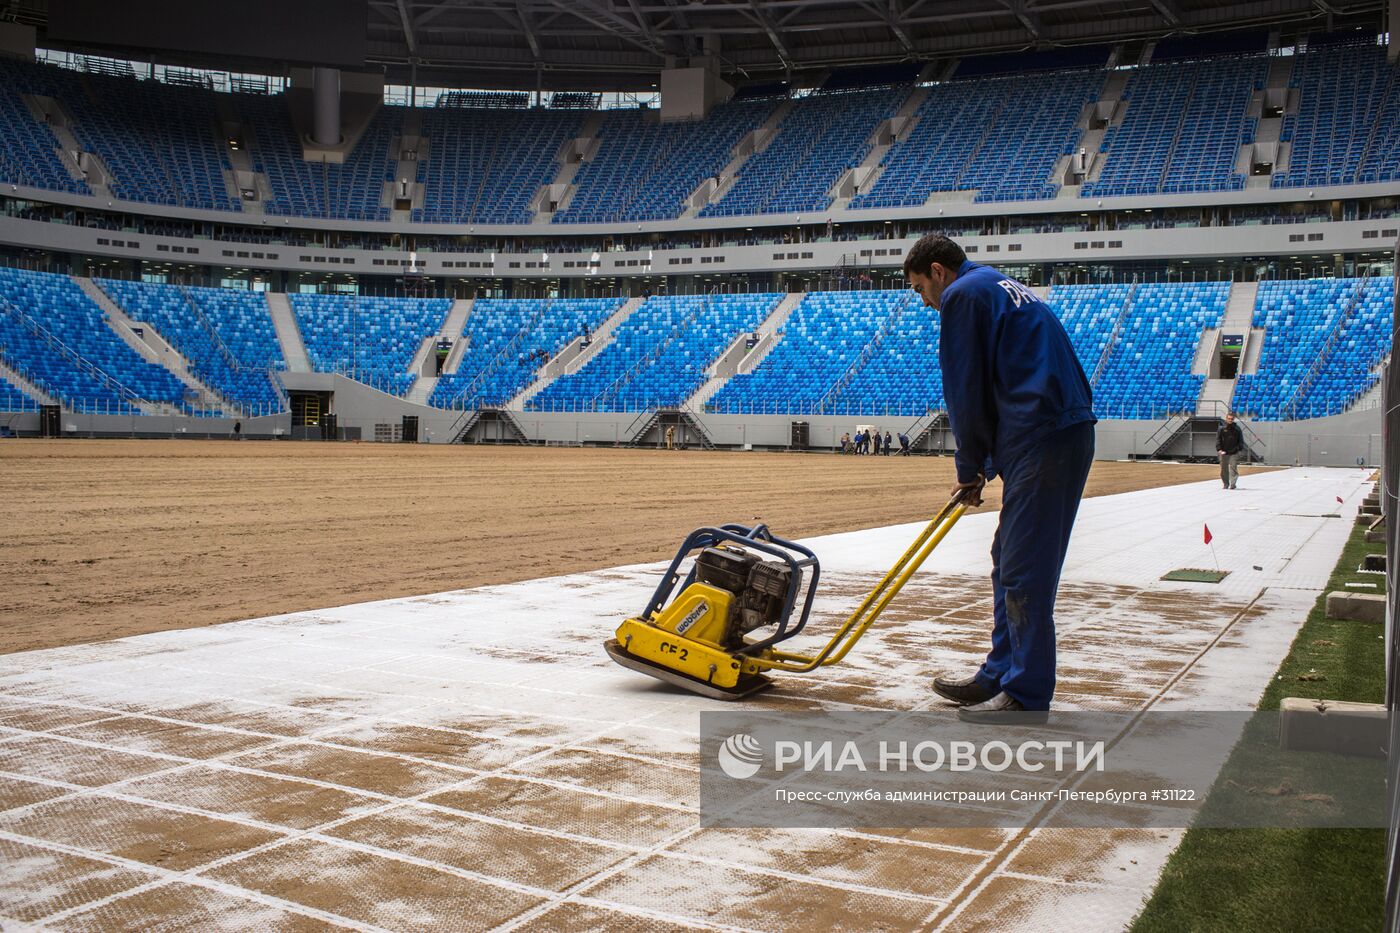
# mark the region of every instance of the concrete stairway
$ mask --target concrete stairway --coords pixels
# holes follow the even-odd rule
[[[283,293],[267,292],[265,297],[288,371],[294,373],[308,373],[313,371],[287,295]]]
[[[714,177],[703,181],[686,199],[687,208],[680,214],[680,219],[695,217],[706,205],[720,201],[733,186],[743,165],[754,155],[763,152],[772,142],[779,131],[779,126],[792,110],[795,102],[790,99],[780,104],[759,128],[744,136],[733,148],[731,161]]]
[[[406,401],[416,404],[427,405],[432,393],[438,382],[438,376],[427,374],[435,368],[430,365],[430,358],[435,349],[439,337],[444,337],[452,341],[453,346],[443,368],[444,373],[455,372],[460,363],[464,349],[461,335],[473,304],[473,299],[456,299],[453,304],[439,334],[432,334],[423,339],[406,372],[417,377],[405,397]]]
[[[826,193],[833,199],[829,209],[845,209],[857,194],[870,191],[884,171],[883,159],[898,140],[908,138],[919,119],[915,114],[930,92],[928,87],[915,86],[893,117],[881,121],[867,140],[869,149],[860,163],[843,173]]]
[[[773,349],[781,339],[781,331],[794,310],[798,307],[806,296],[806,293],[796,292],[787,294],[770,315],[759,326],[760,340],[738,365],[735,374],[745,374],[753,372]]]
[[[560,377],[577,372],[583,368],[603,349],[612,342],[612,337],[616,327],[646,301],[641,297],[634,297],[629,299],[594,331],[587,347],[581,347],[582,338],[576,338],[538,371],[536,380],[528,385],[504,406],[508,410],[523,411],[526,403]]]
[[[595,158],[602,141],[598,134],[605,114],[600,111],[591,114],[580,128],[577,136],[566,142],[556,154],[557,170],[550,182],[537,190],[531,200],[529,208],[533,213],[533,223],[548,223],[558,211],[566,210],[577,191],[573,181],[583,163]]]
[[[443,334],[454,342],[443,368],[443,374],[455,374],[459,368],[469,341],[462,339],[467,323],[474,307],[474,299],[455,299],[443,326]]]
[[[1195,375],[1209,375],[1210,366],[1214,356],[1219,340],[1221,331],[1217,328],[1206,328],[1202,333],[1192,364],[1191,373]]]
[[[734,376],[741,373],[751,373],[781,339],[776,332],[781,329],[792,312],[805,296],[805,293],[788,293],[756,328],[758,339],[752,348],[745,349],[749,333],[740,333],[707,371],[707,380],[681,406],[692,411],[702,411],[705,404]]]
[[[1264,329],[1252,327],[1254,312],[1258,290],[1258,282],[1237,282],[1232,285],[1220,333],[1243,334],[1244,342],[1240,354],[1240,363],[1237,375],[1256,373],[1259,355],[1262,348]]]
[[[381,206],[390,209],[392,221],[404,223],[411,220],[411,210],[422,207],[424,199],[423,185],[417,181],[418,166],[429,154],[430,142],[421,135],[422,112],[421,108],[407,108],[400,130],[399,136],[394,139],[392,149],[395,159],[395,169],[393,179],[384,183],[384,189],[381,194]],[[409,203],[409,210],[397,210],[397,205],[404,200]]]
[[[1249,329],[1252,323],[1255,304],[1257,299],[1258,282],[1236,282],[1231,285],[1230,295],[1222,322],[1222,329],[1234,333]]]
[[[1235,386],[1235,379],[1207,379],[1203,384],[1196,408],[1196,413],[1201,416],[1208,417],[1222,416],[1225,411],[1229,409]]]
[[[136,321],[128,315],[90,278],[73,276],[74,281],[104,312],[108,326],[143,359],[170,372],[195,394],[201,407],[221,410],[227,414],[237,411],[238,407],[192,373],[188,359],[160,334],[159,330],[148,322]]]

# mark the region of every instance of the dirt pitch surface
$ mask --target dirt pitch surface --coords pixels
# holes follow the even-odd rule
[[[1128,927],[1183,832],[1152,805],[1113,807],[1087,828],[1055,826],[1050,809],[1010,825],[988,810],[945,826],[939,812],[907,829],[707,827],[701,814],[702,712],[949,712],[928,685],[937,670],[969,671],[985,652],[991,596],[987,577],[995,514],[965,517],[841,666],[813,674],[783,673],[771,691],[733,705],[674,690],[612,663],[599,645],[653,588],[662,565],[625,566],[0,656],[0,927],[64,931],[167,930],[642,931],[930,930],[939,933],[1109,933]],[[1257,477],[1226,493],[1213,480],[1094,498],[1082,506],[1057,605],[1057,710],[1247,709],[1272,676],[1341,551],[1369,485],[1364,470],[1288,469]],[[918,526],[902,525],[808,539],[823,561],[810,627],[790,647],[811,653],[906,546]],[[1216,535],[1211,559],[1231,573],[1218,585],[1163,582],[1163,573],[1204,560],[1203,521]],[[1193,745],[1193,764],[1218,767],[1234,739]],[[846,471],[848,464],[793,457],[767,461],[794,469]],[[475,463],[540,464],[545,458],[468,451]],[[593,462],[604,473],[632,457],[599,454]],[[732,470],[763,460],[723,457]],[[886,471],[886,463],[857,463],[855,470]]]
[[[598,569],[668,557],[689,530],[707,523],[764,521],[783,536],[795,538],[917,521],[937,511],[954,479],[952,459],[632,450],[196,441],[11,440],[0,444],[0,496],[6,517],[0,560],[6,591],[0,618],[0,653],[61,646],[309,609]],[[1091,473],[1087,495],[1096,496],[1201,480],[1218,474],[1214,466],[1099,462]],[[1000,486],[992,484],[983,510],[999,507]]]

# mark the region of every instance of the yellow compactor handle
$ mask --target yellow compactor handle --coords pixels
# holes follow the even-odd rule
[[[752,661],[762,668],[795,672],[809,672],[821,666],[840,662],[948,533],[968,508],[966,498],[970,490],[960,489],[930,522],[883,578],[846,620],[818,654],[811,656],[783,652],[774,650],[765,655],[752,657]]]

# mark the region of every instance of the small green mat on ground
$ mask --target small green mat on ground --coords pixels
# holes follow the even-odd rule
[[[1184,568],[1171,571],[1160,578],[1165,581],[1194,582],[1215,584],[1220,582],[1229,575],[1229,571]]]

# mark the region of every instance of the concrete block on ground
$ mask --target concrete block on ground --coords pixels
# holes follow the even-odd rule
[[[1365,541],[1368,543],[1384,543],[1386,540],[1386,533],[1384,529],[1377,529],[1375,530],[1370,530],[1365,533]]]
[[[1293,751],[1322,751],[1363,757],[1384,758],[1389,741],[1389,726],[1385,705],[1333,700],[1323,701],[1291,697],[1283,699],[1280,705],[1280,747]]]
[[[1386,569],[1386,556],[1383,552],[1378,554],[1368,554],[1363,556],[1363,560],[1360,569],[1366,571],[1377,571],[1384,572]]]
[[[1386,599],[1384,595],[1335,591],[1327,594],[1326,611],[1328,619],[1378,623],[1385,623]]]

